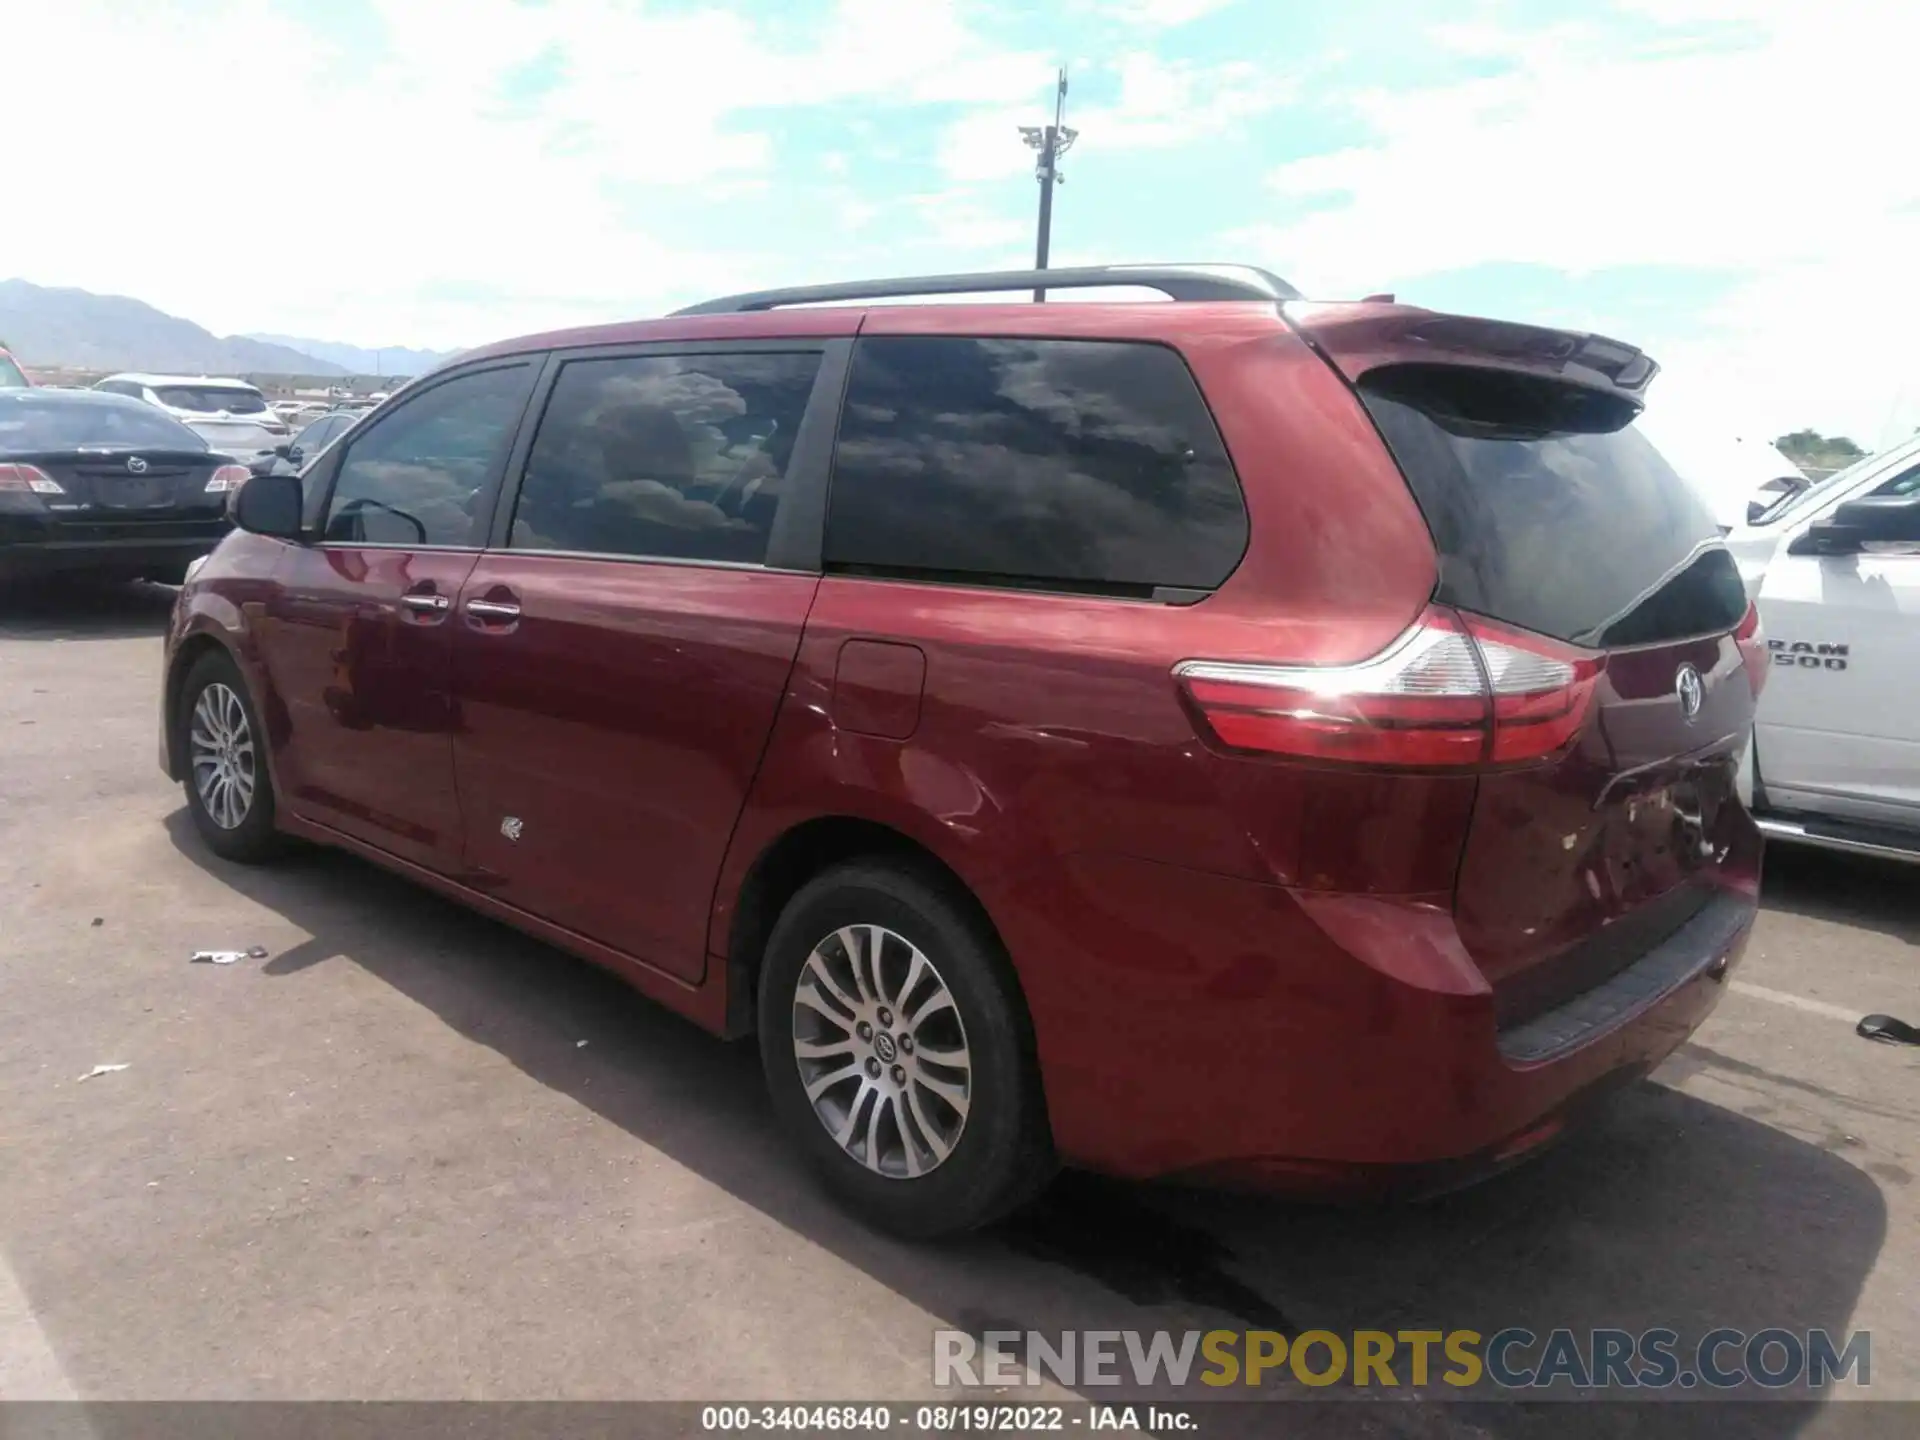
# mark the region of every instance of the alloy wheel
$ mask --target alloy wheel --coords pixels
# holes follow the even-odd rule
[[[228,685],[217,681],[205,685],[194,704],[189,731],[189,760],[194,787],[209,818],[222,830],[233,830],[242,825],[251,811],[257,778],[255,744],[240,695]]]
[[[872,1172],[889,1178],[912,1179],[928,1174],[950,1157],[965,1127],[971,1095],[972,1065],[964,1026],[953,996],[932,960],[904,937],[879,925],[842,926],[815,945],[801,968],[793,999],[792,1048],[807,1099],[820,1121],[847,1155]]]

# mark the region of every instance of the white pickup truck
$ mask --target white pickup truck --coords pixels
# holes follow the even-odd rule
[[[1786,498],[1777,498],[1748,524],[1734,526],[1725,538],[1757,607],[1772,662],[1742,770],[1742,792],[1767,836],[1775,840],[1920,862],[1920,435]]]

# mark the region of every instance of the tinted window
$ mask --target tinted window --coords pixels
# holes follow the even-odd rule
[[[205,413],[215,413],[223,410],[231,414],[253,414],[265,412],[268,407],[261,393],[249,388],[224,386],[155,386],[155,393],[161,403],[172,408]]]
[[[27,387],[28,383],[25,376],[16,363],[8,356],[0,354],[0,388]]]
[[[500,467],[531,383],[531,370],[524,365],[462,375],[415,396],[349,443],[336,478],[325,527],[328,540],[394,544],[461,545],[472,544],[477,504]]]
[[[151,407],[108,400],[93,402],[41,397],[42,391],[9,391],[0,401],[0,452],[83,447],[145,447],[205,451],[206,443],[186,427]]]
[[[825,546],[827,563],[840,568],[992,583],[1144,595],[1157,586],[1211,589],[1234,569],[1246,545],[1247,521],[1239,488],[1214,423],[1184,362],[1171,350],[1145,343],[878,337],[858,344],[836,452]]]
[[[1872,493],[1876,496],[1906,497],[1920,494],[1920,466],[1916,466],[1876,486]]]
[[[1458,367],[1407,366],[1376,372],[1361,382],[1362,395],[1422,508],[1440,554],[1440,600],[1533,631],[1589,646],[1624,646],[1732,629],[1743,616],[1747,601],[1734,562],[1719,540],[1719,528],[1699,498],[1631,423],[1634,411],[1611,398],[1553,383]]]
[[[754,563],[763,563],[787,465],[820,359],[814,354],[708,354],[682,357],[636,357],[571,361],[560,371],[531,450],[511,531],[511,547]]]

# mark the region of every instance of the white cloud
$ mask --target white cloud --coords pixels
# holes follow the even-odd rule
[[[321,5],[309,27],[262,0],[208,0],[190,16],[133,0],[67,0],[9,20],[6,110],[46,133],[10,154],[0,185],[10,223],[0,227],[0,274],[134,295],[219,331],[263,329],[372,343],[463,344],[522,329],[606,319],[756,283],[774,266],[754,253],[781,240],[761,227],[743,227],[737,250],[687,246],[645,212],[654,187],[697,187],[700,203],[716,203],[769,171],[779,108],[858,99],[882,106],[1011,99],[1051,74],[1049,62],[983,41],[961,20],[955,0],[842,0],[802,48],[778,44],[741,15],[720,9],[660,12],[604,0],[373,0],[391,43],[377,51],[335,34]],[[523,99],[510,83],[531,61],[554,66],[557,84]],[[310,180],[331,166],[338,183],[316,194]]]
[[[1728,0],[1645,0],[1641,7],[1655,20],[1745,20],[1713,46],[1671,31],[1661,42],[1607,54],[1596,31],[1577,26],[1521,35],[1480,27],[1446,26],[1433,37],[1456,51],[1512,59],[1512,71],[1443,88],[1359,95],[1351,102],[1377,138],[1364,145],[1279,166],[1268,180],[1296,217],[1238,231],[1236,248],[1264,258],[1312,294],[1352,294],[1489,262],[1529,262],[1577,273],[1628,265],[1688,266],[1742,272],[1749,280],[1714,316],[1714,333],[1662,356],[1668,370],[1653,398],[1681,392],[1730,410],[1766,405],[1788,429],[1805,422],[1879,431],[1889,392],[1917,371],[1909,337],[1920,324],[1920,291],[1909,283],[1920,177],[1912,162],[1912,57],[1920,40],[1920,13],[1867,0],[1735,4]]]
[[[1103,18],[1145,28],[1166,29],[1178,27],[1225,9],[1238,0],[1083,0],[1074,8],[1097,13]]]
[[[1869,448],[1883,447],[1920,429],[1920,302],[1907,278],[1920,252],[1920,211],[1853,230],[1839,223],[1830,249],[1815,259],[1775,267],[1747,282],[1710,312],[1707,332],[1668,346],[1659,355],[1665,369],[1650,395],[1655,406],[1692,407],[1771,437],[1810,424],[1816,429],[1845,433]]]

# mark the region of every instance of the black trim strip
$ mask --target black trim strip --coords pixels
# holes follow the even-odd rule
[[[854,340],[847,338],[830,341],[822,348],[822,361],[790,455],[766,555],[768,567],[820,573],[832,465],[844,395],[851,369]]]
[[[1634,963],[1600,985],[1551,1010],[1499,1032],[1497,1043],[1502,1057],[1510,1063],[1535,1064],[1552,1060],[1620,1027],[1685,984],[1715,969],[1757,914],[1757,901],[1736,892],[1720,891],[1685,924]]]

